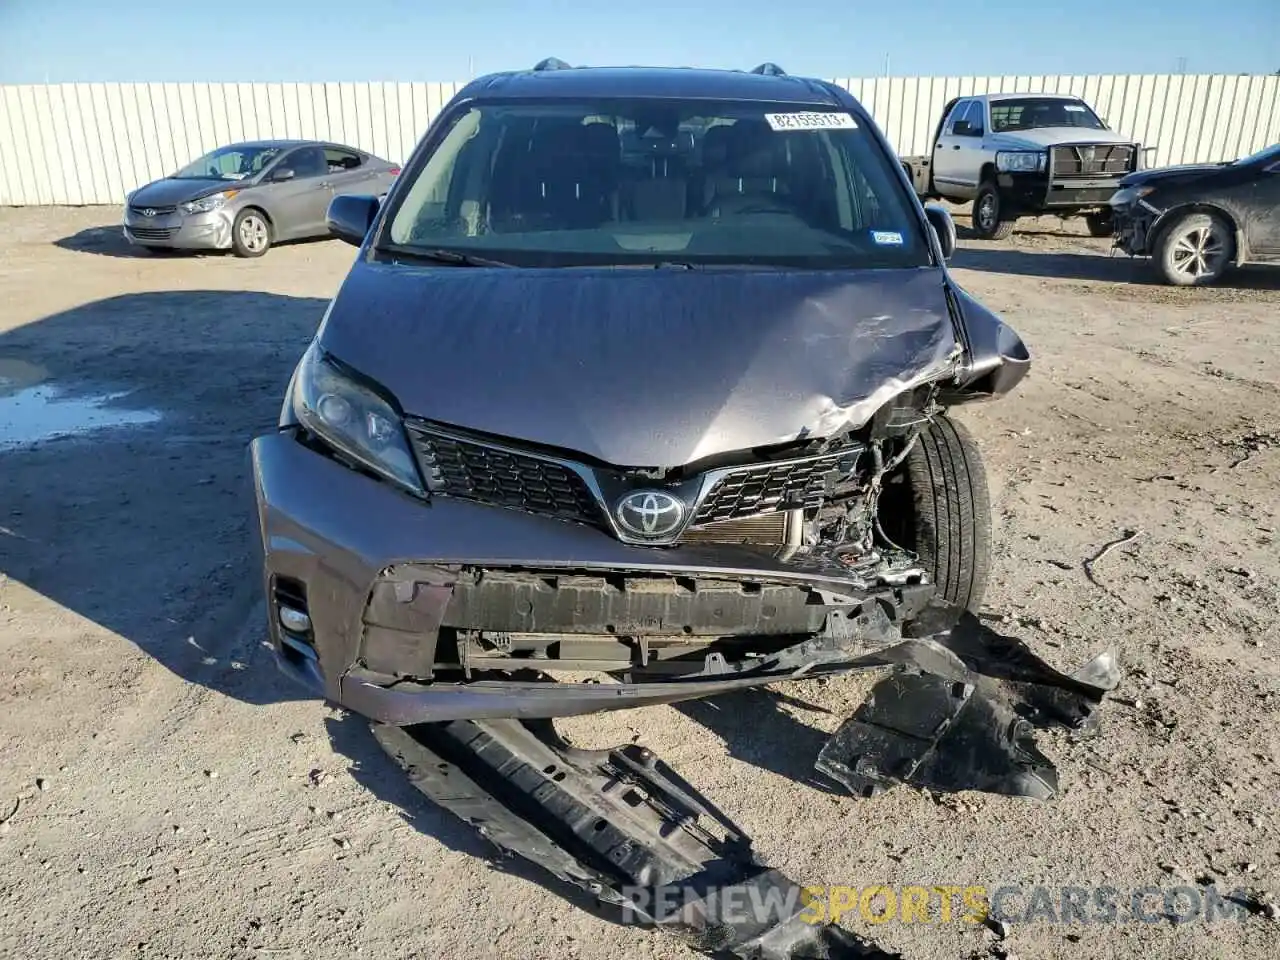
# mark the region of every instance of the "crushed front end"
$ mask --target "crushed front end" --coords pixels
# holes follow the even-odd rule
[[[409,417],[406,434],[430,495],[425,501],[343,464],[296,423],[254,442],[251,451],[273,643],[284,667],[329,698],[383,723],[400,724],[498,717],[547,718],[679,700],[862,665],[878,665],[935,592],[920,558],[895,543],[880,507],[885,484],[936,410],[936,386],[927,383],[887,404],[858,431],[728,455],[664,472],[621,468]],[[584,673],[622,682],[547,682]]]

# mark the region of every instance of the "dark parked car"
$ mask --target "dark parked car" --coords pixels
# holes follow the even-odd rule
[[[1177,166],[1140,171],[1125,178],[1111,200],[1117,246],[1131,255],[1148,256],[1164,282],[1177,285],[1204,285],[1216,281],[1233,265],[1280,262],[1280,144],[1275,144],[1250,156],[1227,163]]]
[[[138,246],[195,250],[230,250],[242,257],[261,257],[275,241],[327,236],[326,212],[331,199],[344,194],[385,194],[399,172],[399,166],[349,146],[320,141],[273,140],[234,144],[216,149],[167,177],[139,188],[127,197],[123,225],[125,237]]]
[[[1019,336],[958,286],[945,267],[956,237],[945,209],[922,206],[883,134],[847,90],[769,70],[560,68],[543,68],[474,80],[443,109],[386,198],[339,196],[328,211],[332,230],[361,249],[289,384],[278,429],[251,442],[252,463],[272,639],[282,667],[353,711],[396,726],[450,718],[551,717],[671,701],[844,669],[929,613],[937,630],[981,602],[991,555],[987,483],[974,439],[946,408],[1007,393],[1024,377],[1031,359]],[[548,683],[560,671],[601,673],[622,683]]]

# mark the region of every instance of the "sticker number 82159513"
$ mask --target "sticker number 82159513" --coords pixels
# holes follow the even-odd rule
[[[777,131],[840,129],[857,129],[857,125],[853,117],[847,113],[826,111],[816,112],[776,113],[766,114],[765,118],[771,128]]]

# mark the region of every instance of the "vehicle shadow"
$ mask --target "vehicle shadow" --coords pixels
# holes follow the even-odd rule
[[[1165,284],[1158,278],[1147,260],[1120,255],[1112,256],[1084,253],[1038,253],[998,248],[962,247],[956,250],[950,263],[951,268],[999,274],[1045,278],[1112,282],[1179,289]],[[1197,290],[1226,289],[1253,290],[1280,290],[1280,271],[1260,265],[1234,269],[1228,272],[1215,284]],[[1189,296],[1198,291],[1188,290]]]
[[[175,250],[141,247],[128,242],[119,224],[90,227],[53,241],[53,245],[60,249],[72,252],[90,253],[108,257],[132,259],[159,259],[183,257],[232,257],[231,250]],[[271,249],[291,246],[333,241],[334,237],[326,236],[275,242]],[[265,256],[270,257],[270,250]]]
[[[787,703],[805,710],[826,712],[823,708],[770,688],[760,688],[672,704],[675,710],[709,730],[722,740],[730,757],[826,793],[843,794],[848,792],[815,770],[814,761],[831,734],[803,722],[781,708]]]
[[[253,704],[298,699],[299,692],[276,672],[263,645],[266,636],[261,584],[251,536],[253,512],[245,448],[251,437],[274,427],[289,374],[323,314],[327,301],[253,292],[200,290],[131,294],[92,302],[0,334],[0,573],[126,639],[182,678]],[[36,440],[53,429],[72,427],[85,431],[78,435]]]

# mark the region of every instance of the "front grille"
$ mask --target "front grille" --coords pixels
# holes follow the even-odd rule
[[[777,464],[764,464],[733,471],[719,480],[697,511],[693,523],[698,525],[745,517],[778,510],[817,507],[822,501],[826,477],[835,467],[843,455],[838,454],[809,460]]]
[[[1118,144],[1071,144],[1051,147],[1052,172],[1055,177],[1071,178],[1076,177],[1081,178],[1122,175],[1133,171],[1136,152],[1134,145]]]
[[[411,426],[410,433],[427,477],[428,486],[433,492],[588,523],[599,523],[600,515],[594,498],[580,476],[560,463],[421,427]]]
[[[129,229],[130,233],[138,240],[151,241],[170,241],[177,232],[177,228],[155,228],[139,227],[130,225]]]
[[[754,543],[783,545],[787,542],[787,512],[775,511],[741,519],[720,521],[702,525],[692,525],[683,532],[678,540],[682,543]]]
[[[151,216],[165,215],[174,213],[177,209],[176,205],[157,206],[137,205],[131,205],[130,210],[135,213],[142,216],[147,216],[142,211],[147,210],[154,211]]]

